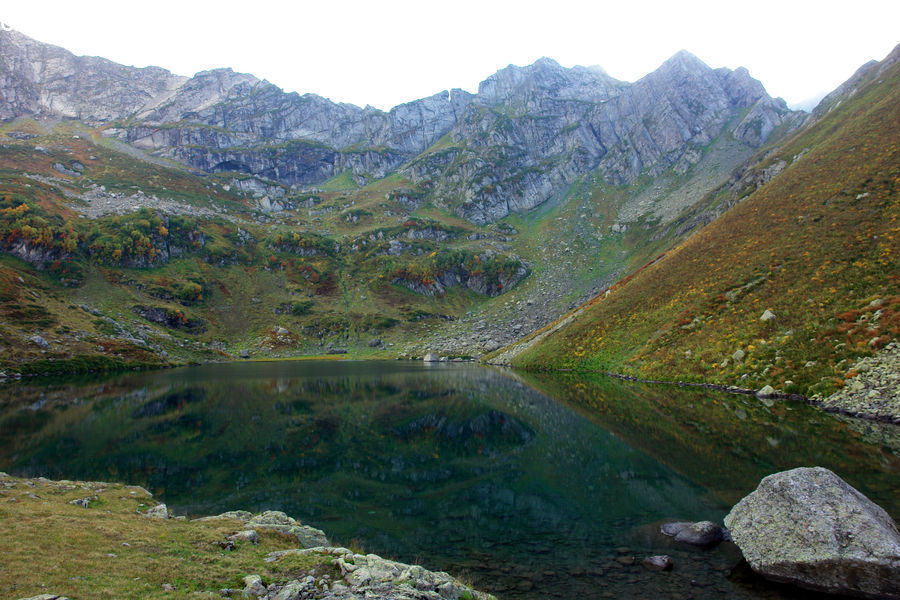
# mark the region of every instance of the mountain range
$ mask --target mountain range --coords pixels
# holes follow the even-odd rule
[[[130,362],[205,360],[242,355],[292,355],[324,352],[416,356],[431,350],[450,356],[471,356],[493,351],[547,325],[627,276],[684,244],[790,172],[796,159],[782,154],[857,101],[864,86],[884,88],[896,56],[865,66],[810,113],[789,110],[744,69],[714,69],[684,50],[635,83],[616,80],[597,67],[564,68],[547,57],[525,67],[509,65],[482,81],[476,94],[454,89],[382,111],[284,91],[251,75],[218,68],[184,78],[157,67],[133,68],[94,57],[81,57],[10,30],[0,32],[0,208],[2,228],[0,359],[8,371],[43,372]],[[799,158],[837,140],[834,130],[797,150]],[[892,143],[888,133],[872,143]]]

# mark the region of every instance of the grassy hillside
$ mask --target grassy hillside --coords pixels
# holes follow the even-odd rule
[[[226,359],[248,351],[252,357],[282,357],[347,351],[356,356],[418,356],[434,350],[453,357],[477,355],[540,327],[671,246],[717,204],[696,203],[702,192],[718,185],[750,152],[726,131],[704,151],[701,161],[683,173],[668,172],[656,179],[645,177],[635,186],[611,186],[596,175],[580,178],[567,193],[524,215],[515,214],[495,224],[477,227],[427,200],[428,194],[397,173],[360,186],[355,181],[301,190],[239,173],[200,174],[159,157],[147,155],[77,121],[37,121],[24,118],[0,124],[0,371],[28,374],[98,370],[155,364]],[[661,202],[645,213],[648,200],[662,196],[678,200]]]
[[[429,323],[451,320],[515,286],[529,271],[510,247],[470,238],[475,226],[415,202],[402,177],[392,176],[355,190],[302,192],[238,174],[200,175],[136,151],[122,152],[99,132],[72,120],[55,123],[21,119],[0,125],[0,325],[0,370],[25,374],[79,371],[229,357],[248,349],[254,357],[323,354],[334,348],[368,355],[392,352],[393,342],[417,338]]]
[[[898,261],[900,160],[900,68],[896,64],[880,73],[874,68],[864,85],[816,122],[766,154],[751,171],[782,173],[757,190],[748,171],[737,182],[748,181],[747,190],[738,190],[739,204],[672,250],[621,281],[587,304],[566,326],[546,329],[540,341],[502,353],[516,366],[528,368],[614,371],[639,377],[727,383],[755,389],[767,383],[791,393],[827,393],[841,387],[855,358],[873,353],[900,334],[900,293]],[[776,316],[772,320],[760,319],[767,310]]]

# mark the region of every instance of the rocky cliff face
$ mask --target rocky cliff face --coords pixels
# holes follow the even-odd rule
[[[400,170],[432,201],[479,225],[494,221],[514,212],[525,212],[565,192],[580,176],[597,171],[612,185],[631,184],[642,174],[656,176],[670,169],[683,174],[704,155],[705,148],[724,133],[751,147],[762,145],[779,125],[801,120],[779,100],[773,100],[746,70],[712,69],[691,54],[681,51],[652,73],[632,84],[615,80],[598,68],[564,68],[546,57],[527,67],[509,66],[483,81],[476,96],[456,89],[395,107],[390,112],[335,103],[313,94],[286,93],[271,83],[226,69],[206,71],[187,79],[157,68],[135,69],[97,58],[79,57],[13,32],[1,32],[0,43],[0,119],[24,115],[55,115],[111,123],[108,133],[146,151],[172,158],[208,172],[236,172],[256,175],[291,186],[313,186],[347,171],[358,185]]]
[[[8,119],[23,115],[46,116],[58,116],[101,122],[116,119],[153,105],[169,95],[187,80],[158,67],[136,68],[123,66],[99,57],[77,57],[62,48],[38,42],[13,30],[0,30],[0,119]]]
[[[671,168],[682,174],[701,158],[706,146],[726,132],[750,147],[759,147],[784,120],[798,121],[781,100],[772,100],[759,82],[751,78],[746,70],[713,69],[683,50],[640,81],[631,84],[615,81],[600,70],[580,68],[566,69],[546,58],[526,68],[508,67],[484,82],[466,114],[450,133],[457,147],[423,155],[406,170],[414,181],[436,188],[435,197],[472,222],[491,222],[513,212],[524,212],[565,191],[576,178],[595,169],[612,185],[632,184],[643,172],[655,177]]]

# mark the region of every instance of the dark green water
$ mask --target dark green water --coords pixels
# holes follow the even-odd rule
[[[477,586],[505,598],[811,598],[816,596],[761,582],[739,564],[739,555],[729,543],[709,551],[680,546],[656,533],[661,519],[718,520],[765,475],[794,466],[819,465],[831,468],[898,517],[900,457],[880,431],[866,424],[843,421],[801,404],[763,404],[754,398],[621,382],[600,377],[514,375],[473,365],[331,361],[216,365],[48,385],[44,382],[0,386],[0,470],[23,476],[121,481],[145,486],[163,499],[176,514],[205,515],[232,509],[279,509],[323,530],[337,543],[359,543],[368,551],[464,575]],[[677,564],[671,573],[647,572],[638,565],[643,555],[672,554]],[[637,556],[638,566],[622,565],[618,556]]]

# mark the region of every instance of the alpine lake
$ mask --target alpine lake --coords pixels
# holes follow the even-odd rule
[[[602,376],[519,373],[471,364],[386,361],[288,361],[234,363],[60,381],[36,379],[0,385],[0,469],[19,476],[125,482],[145,486],[176,514],[195,517],[235,510],[280,510],[325,532],[334,543],[447,572],[501,598],[820,598],[817,594],[767,582],[753,574],[731,542],[707,550],[680,544],[658,533],[665,520],[722,520],[732,505],[754,489],[763,476],[793,467],[818,465],[830,468],[897,518],[900,514],[900,448],[897,427],[838,417],[799,403],[670,386],[630,383]],[[676,563],[672,572],[651,571],[640,566],[644,556],[668,553]]]

